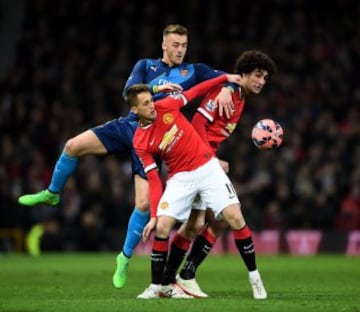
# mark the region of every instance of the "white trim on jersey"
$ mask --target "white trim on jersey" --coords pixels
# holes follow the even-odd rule
[[[144,172],[147,173],[152,170],[157,168],[157,164],[155,162],[153,163],[148,166],[144,168]]]
[[[200,113],[208,120],[211,122],[215,121],[214,120],[214,119],[206,110],[201,107],[200,107],[196,110]]]
[[[181,92],[180,95],[182,97],[183,101],[183,105],[186,106],[188,104],[188,100]]]

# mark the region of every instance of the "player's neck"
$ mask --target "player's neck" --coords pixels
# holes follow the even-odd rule
[[[249,91],[245,88],[241,86],[240,88],[239,86],[240,92],[240,98],[243,99],[248,95]]]
[[[152,124],[153,121],[146,119],[141,119],[140,117],[139,123],[140,127],[146,127]]]
[[[170,67],[174,67],[172,66],[176,65],[169,60],[163,57],[161,60],[162,62],[166,64]]]

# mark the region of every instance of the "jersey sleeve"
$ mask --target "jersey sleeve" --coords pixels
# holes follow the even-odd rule
[[[131,86],[138,83],[145,83],[146,65],[146,59],[142,59],[138,61],[133,68],[130,75],[127,80],[122,93],[123,97],[124,98],[125,98],[126,90]]]
[[[226,73],[226,72],[220,70],[216,70],[203,63],[197,63],[195,64],[194,64],[196,75],[197,81],[199,82],[217,77]],[[238,87],[238,85],[237,84],[229,82],[225,82],[225,87],[229,87],[233,94]]]
[[[216,70],[205,64],[201,63],[195,63],[194,66],[196,78],[197,81],[200,82],[217,77],[222,75],[226,73],[225,72],[218,70]]]
[[[226,82],[227,78],[225,74],[215,78],[210,79],[200,83],[186,91],[182,93],[188,101],[184,104],[186,104],[196,98],[199,97],[203,96],[213,88],[218,85]]]
[[[148,180],[149,185],[150,203],[150,209],[151,217],[156,217],[158,203],[159,203],[162,193],[162,183],[158,172],[158,168],[155,160],[152,154],[147,151],[141,147],[141,143],[134,141],[134,145],[135,151],[139,158],[144,168],[145,173]]]
[[[150,204],[150,214],[151,218],[152,218],[156,217],[157,213],[157,208],[159,204],[162,194],[162,182],[160,178],[159,174],[157,170],[153,170],[146,173],[146,174],[149,184]]]

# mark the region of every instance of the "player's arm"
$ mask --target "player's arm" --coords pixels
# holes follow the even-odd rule
[[[225,113],[226,117],[229,118],[232,116],[234,109],[234,104],[232,98],[232,94],[237,90],[238,86],[237,84],[230,82],[226,82],[222,89],[214,100],[215,103],[218,108],[220,118]],[[210,79],[216,77],[220,75],[225,74],[225,72],[213,69],[205,64],[200,63],[195,65],[195,69],[198,81],[202,81],[206,79]]]
[[[162,182],[158,171],[158,167],[156,162],[152,154],[143,149],[138,146],[133,146],[135,147],[135,151],[139,158],[144,168],[145,173],[149,184],[150,202],[150,213],[152,218],[156,217],[157,211],[157,207],[161,197],[163,189]],[[139,143],[134,142],[135,145]]]
[[[132,70],[127,80],[122,93],[123,97],[125,97],[126,91],[129,87],[135,84],[140,83],[145,83],[146,67],[146,59],[140,59],[135,65]]]
[[[162,184],[157,168],[149,171],[145,170],[149,185],[150,201],[150,216],[151,216],[149,221],[144,228],[142,235],[143,237],[143,241],[145,242],[150,238],[151,232],[155,229],[157,221],[157,209],[162,193]]]
[[[204,95],[217,85],[222,84],[228,81],[234,83],[238,85],[241,85],[242,81],[242,79],[240,75],[230,74],[224,74],[216,78],[210,79],[199,84],[195,86],[184,92],[183,93],[183,94],[189,102],[198,97],[204,96]]]
[[[189,102],[195,99],[195,98],[203,96],[208,92],[214,87],[220,84],[225,83],[228,79],[228,75],[224,74],[222,75],[202,82],[198,84],[186,91],[182,93],[186,100],[184,104],[185,105]]]

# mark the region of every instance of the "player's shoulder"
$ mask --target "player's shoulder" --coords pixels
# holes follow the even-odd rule
[[[210,66],[204,63],[194,63],[193,65],[195,69],[212,69]]]
[[[146,58],[142,58],[137,61],[136,66],[142,66],[148,68],[152,67],[150,66],[157,67],[162,66],[162,62],[160,58],[158,59]]]
[[[130,111],[126,116],[122,116],[118,119],[120,123],[121,122],[137,122],[139,121],[139,117],[134,112]]]

